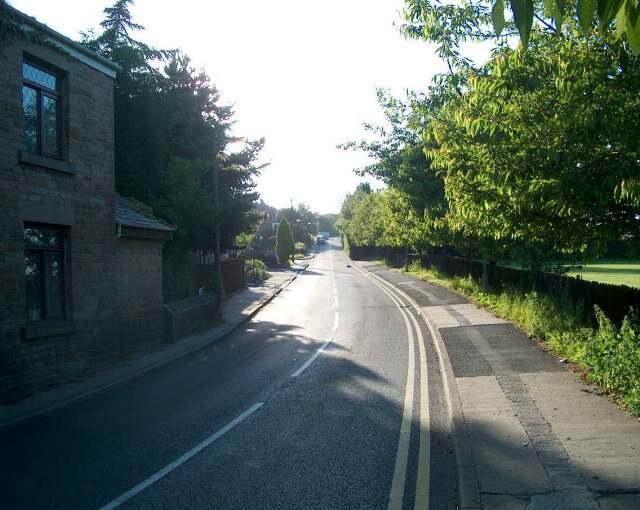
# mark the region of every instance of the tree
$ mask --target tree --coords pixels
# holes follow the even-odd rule
[[[404,101],[393,97],[383,90],[378,90],[378,100],[386,119],[386,126],[363,125],[366,131],[374,135],[373,141],[349,142],[340,146],[346,150],[359,150],[367,153],[373,162],[366,166],[355,170],[357,174],[363,176],[368,175],[380,180],[396,193],[385,194],[386,198],[402,205],[407,221],[415,222],[418,217],[421,224],[419,229],[411,228],[414,235],[420,232],[420,236],[412,235],[411,246],[423,248],[451,243],[444,219],[447,209],[443,178],[435,172],[425,153],[425,144],[422,138],[422,132],[427,124],[434,115],[435,106],[424,95],[412,94]],[[407,242],[398,240],[392,234],[386,246],[406,246]],[[392,211],[393,207],[387,207],[388,212]]]
[[[301,203],[295,208],[292,207],[278,210],[278,218],[286,218],[291,226],[294,242],[303,242],[306,246],[310,246],[314,243],[318,230],[318,216],[305,204]]]
[[[428,133],[435,147],[427,153],[444,177],[449,209],[448,218],[451,228],[469,236],[486,236],[502,242],[534,243],[550,252],[602,252],[611,241],[639,238],[638,202],[632,193],[621,194],[624,184],[640,180],[640,123],[637,114],[639,108],[640,60],[624,51],[620,44],[573,38],[559,39],[542,35],[531,38],[529,51],[502,49],[479,74],[470,79],[468,91],[444,108],[440,117],[431,124]]]
[[[258,197],[255,180],[264,166],[257,162],[265,140],[246,140],[232,136],[233,110],[229,105],[222,104],[219,91],[204,72],[194,69],[188,56],[176,50],[159,50],[134,39],[132,33],[142,30],[142,26],[134,22],[130,13],[131,0],[119,0],[106,9],[100,35],[90,32],[84,35],[83,44],[120,65],[123,70],[117,74],[114,96],[115,118],[115,167],[116,189],[120,194],[133,197],[151,206],[158,215],[178,226],[175,240],[165,244],[165,262],[170,261],[164,271],[186,274],[190,271],[173,267],[178,263],[190,264],[189,252],[212,250],[216,244],[216,232],[219,225],[221,248],[231,248],[238,233],[248,230],[256,221],[253,206]],[[177,298],[186,296],[165,289],[166,297]],[[218,193],[216,193],[214,174],[218,175]],[[238,150],[229,150],[232,143]]]
[[[338,218],[338,214],[327,213],[329,214],[323,214],[318,216],[318,231],[323,232],[329,232],[331,236],[337,235],[336,222]]]
[[[280,264],[286,264],[290,256],[293,259],[295,252],[295,245],[289,223],[286,218],[282,218],[277,228],[275,249],[279,265]]]
[[[427,0],[405,0],[405,33],[420,38],[424,37],[430,40],[438,40],[438,52],[447,62],[459,55],[458,50],[460,43],[470,39],[490,39],[505,35],[518,34],[524,46],[528,45],[532,31],[536,29],[560,35],[572,30],[571,24],[579,28],[584,36],[589,37],[597,31],[600,35],[613,35],[627,44],[636,54],[640,53],[640,6],[636,0],[578,0],[572,3],[561,0],[509,0],[473,0],[451,3]],[[507,4],[510,8],[512,19],[508,19],[505,14]]]

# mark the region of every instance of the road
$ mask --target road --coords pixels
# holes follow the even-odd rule
[[[0,507],[7,509],[122,509],[396,508],[456,508],[456,471],[441,377],[427,328],[399,296],[350,263],[335,240],[323,246],[307,270],[247,324],[218,343],[123,384],[0,433]]]

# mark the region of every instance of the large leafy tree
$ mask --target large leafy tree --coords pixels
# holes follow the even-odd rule
[[[448,61],[460,58],[459,47],[460,43],[470,39],[489,39],[504,35],[518,34],[524,46],[528,45],[532,30],[542,30],[561,35],[571,20],[587,37],[597,31],[601,35],[613,34],[636,53],[640,53],[640,5],[637,0],[579,0],[567,2],[563,0],[470,0],[463,2],[446,2],[430,0],[405,0],[405,34],[437,41],[439,54]]]
[[[374,177],[395,191],[385,195],[387,199],[387,212],[403,210],[403,215],[409,223],[421,222],[420,228],[411,227],[410,244],[416,247],[445,244],[449,241],[444,219],[447,209],[443,178],[435,173],[430,160],[426,155],[421,133],[433,113],[432,103],[423,95],[412,94],[404,101],[393,97],[386,91],[378,90],[378,100],[385,116],[385,125],[379,126],[364,124],[365,132],[370,135],[368,139],[357,142],[350,142],[340,145],[342,149],[363,151],[372,159],[371,163],[354,171],[359,175]],[[386,240],[388,246],[405,246],[406,242],[393,237]]]
[[[630,191],[629,183],[637,182],[640,175],[640,120],[637,115],[640,105],[640,62],[617,44],[577,38],[556,39],[546,35],[532,38],[529,51],[502,49],[479,74],[471,78],[466,93],[449,103],[427,132],[435,147],[428,151],[434,165],[443,174],[449,207],[449,226],[470,236],[487,236],[497,240],[535,243],[550,250],[572,252],[598,249],[617,239],[639,237],[638,199]]]

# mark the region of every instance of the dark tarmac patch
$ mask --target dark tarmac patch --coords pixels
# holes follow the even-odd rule
[[[440,330],[441,335],[446,347],[451,363],[455,377],[473,377],[493,375],[493,370],[484,357],[473,344],[468,337],[466,333],[466,328],[457,327],[455,328],[445,328]]]

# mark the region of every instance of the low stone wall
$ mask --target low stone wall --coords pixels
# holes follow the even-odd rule
[[[207,292],[202,295],[188,298],[172,302],[164,305],[167,316],[167,322],[170,338],[175,341],[190,335],[201,332],[211,327],[220,321],[219,302],[216,292]]]

